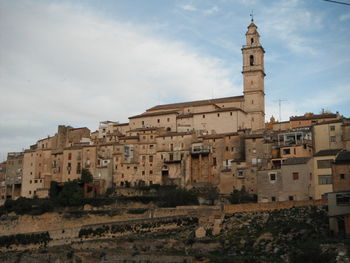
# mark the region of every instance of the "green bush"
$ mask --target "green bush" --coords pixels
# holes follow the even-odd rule
[[[160,188],[160,189],[157,193],[158,202],[157,202],[160,207],[172,207],[184,205],[198,205],[198,200],[197,196],[194,192],[179,188],[177,189],[173,189],[169,188],[169,189]]]
[[[250,194],[245,191],[245,189],[241,189],[243,190],[233,190],[229,198],[230,203],[232,204],[249,203],[256,203],[257,201],[257,196],[255,195]]]

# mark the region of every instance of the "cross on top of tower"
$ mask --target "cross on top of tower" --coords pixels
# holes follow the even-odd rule
[[[254,21],[254,14],[252,9],[250,16],[251,18],[251,23],[255,22]]]

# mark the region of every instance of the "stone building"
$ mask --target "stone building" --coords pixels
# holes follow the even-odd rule
[[[12,153],[8,153],[6,165],[6,173],[5,177],[6,193],[6,199],[16,199],[21,196],[22,174],[23,176],[23,152],[10,152]]]
[[[308,200],[313,198],[311,188],[311,182],[312,184],[311,176],[313,171],[311,158],[307,157],[296,157],[287,159],[284,161],[280,169],[274,169],[262,170],[258,172],[258,202],[284,201],[291,200]]]
[[[343,151],[339,152],[334,161],[332,164],[332,178],[333,190],[334,192],[343,191],[350,191],[350,151]]]
[[[5,202],[6,196],[6,185],[5,181],[6,173],[6,161],[0,163],[0,205],[1,205]]]

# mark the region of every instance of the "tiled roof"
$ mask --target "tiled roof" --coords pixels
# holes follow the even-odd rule
[[[290,117],[290,121],[301,120],[306,120],[317,119],[332,118],[336,118],[337,116],[337,114],[329,113],[326,113],[322,114],[314,114],[299,116],[292,116]]]
[[[131,117],[129,117],[129,119],[138,118],[154,116],[162,115],[177,114],[179,113],[176,111],[162,111],[160,112],[146,112],[142,114],[133,116]]]
[[[205,105],[209,105],[217,103],[232,102],[242,101],[244,100],[244,96],[236,96],[234,97],[228,97],[215,99],[203,100],[194,101],[177,103],[169,104],[158,105],[151,108],[146,111],[162,110],[169,109],[174,109],[186,107],[201,106]]]
[[[314,156],[332,156],[336,155],[340,150],[341,152],[341,149],[328,149],[326,150],[322,150],[314,154]]]
[[[296,157],[294,158],[290,158],[286,159],[283,163],[283,165],[292,165],[305,164],[312,158],[306,157]]]
[[[350,151],[340,151],[335,160],[336,165],[337,164],[344,163],[350,163]]]

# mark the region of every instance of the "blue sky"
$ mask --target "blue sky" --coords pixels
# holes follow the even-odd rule
[[[0,136],[0,161],[5,159],[8,151],[20,151],[42,138],[55,133],[58,125],[86,126],[93,130],[97,129],[99,121],[110,120],[125,122],[129,116],[141,113],[146,109],[158,104],[216,97],[242,95],[241,56],[241,47],[244,43],[246,29],[250,22],[250,11],[254,11],[254,19],[261,37],[261,42],[265,49],[265,67],[266,117],[273,115],[278,118],[278,99],[287,100],[282,103],[282,120],[287,120],[289,116],[311,112],[318,113],[323,109],[342,113],[345,117],[350,117],[350,33],[350,6],[340,5],[320,0],[283,0],[279,1],[261,0],[222,0],[172,1],[156,0],[138,1],[122,0],[88,1],[0,0]]]

